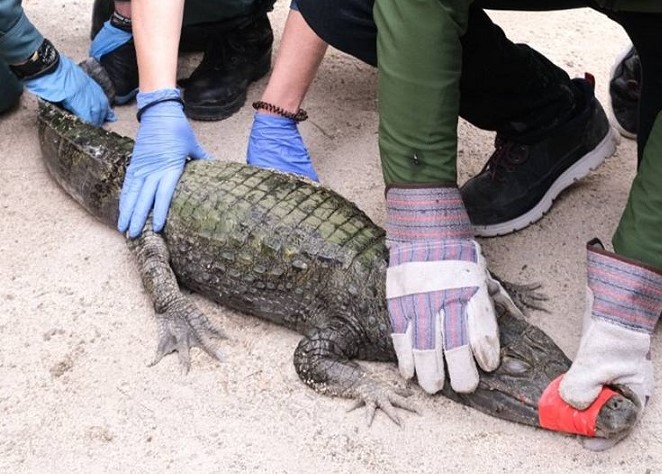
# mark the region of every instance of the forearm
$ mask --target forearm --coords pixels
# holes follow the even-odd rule
[[[314,79],[327,48],[327,44],[317,36],[307,24],[300,13],[295,10],[290,10],[285,26],[278,53],[271,77],[262,97],[263,101],[278,106],[287,111],[297,112],[309,87]]]
[[[43,37],[26,16],[19,0],[0,0],[0,59],[11,65],[16,65],[25,62],[39,47],[43,41]]]
[[[374,16],[378,31],[377,40],[377,52],[379,68],[378,99],[380,116],[379,139],[384,177],[387,184],[399,183],[454,184],[456,180],[457,126],[459,106],[459,82],[461,71],[461,49],[460,38],[466,25],[469,1],[449,1],[450,7],[444,7],[439,0],[414,0],[405,4],[396,0],[376,0]]]
[[[179,43],[183,14],[184,0],[172,0],[165,2],[161,0],[133,0],[131,4],[132,25],[139,70],[139,87],[141,92],[148,92],[160,89],[176,87],[176,75]]]

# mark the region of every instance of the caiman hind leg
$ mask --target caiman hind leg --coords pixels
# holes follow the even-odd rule
[[[212,323],[180,290],[175,276],[170,266],[168,249],[162,237],[150,230],[152,222],[148,222],[141,236],[135,239],[128,239],[128,245],[136,257],[144,287],[151,296],[156,314],[159,341],[154,361],[149,365],[155,365],[167,354],[177,350],[180,363],[186,373],[190,367],[190,347],[199,347],[217,360],[221,360],[220,340],[227,338],[223,331]]]
[[[300,342],[294,354],[295,369],[302,381],[319,393],[353,399],[356,401],[349,411],[365,405],[368,426],[373,421],[377,408],[381,409],[392,421],[401,427],[401,421],[395,408],[399,408],[418,413],[418,409],[406,398],[411,394],[406,390],[396,389],[370,377],[353,359],[359,355],[361,346],[366,343],[358,330],[345,320],[337,317],[322,327],[314,328]]]

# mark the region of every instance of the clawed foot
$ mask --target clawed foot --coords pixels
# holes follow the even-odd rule
[[[543,293],[538,291],[542,285],[538,283],[526,284],[517,284],[501,281],[502,285],[511,297],[516,306],[525,314],[530,310],[536,310],[548,313],[550,312],[544,307],[543,302],[548,301],[548,297]]]
[[[182,296],[179,300],[172,304],[168,310],[156,315],[158,330],[158,345],[154,359],[148,366],[154,366],[166,355],[176,351],[183,372],[188,373],[190,366],[190,347],[197,347],[203,350],[219,362],[222,358],[220,347],[220,341],[227,338],[224,332],[210,321],[205,314],[186,298]]]
[[[348,410],[348,412],[364,406],[366,407],[366,419],[368,427],[372,424],[377,408],[381,409],[395,424],[401,427],[402,423],[400,418],[397,413],[396,408],[404,409],[415,413],[420,414],[419,410],[414,403],[406,399],[412,394],[409,390],[403,389],[393,389],[384,384],[373,381],[368,381],[358,388],[357,398],[353,404]]]

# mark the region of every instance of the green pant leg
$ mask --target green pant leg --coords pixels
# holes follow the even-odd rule
[[[183,26],[189,26],[206,23],[213,23],[220,22],[247,15],[253,12],[263,4],[265,4],[265,0],[186,0],[184,10]],[[267,3],[273,4],[273,0]]]
[[[632,185],[626,207],[612,241],[616,253],[642,262],[662,270],[662,111],[657,117],[651,133],[644,149],[642,160]]]
[[[10,70],[8,66],[4,61],[0,60],[0,113],[2,113],[14,106],[18,101],[23,89],[22,85],[14,74]]]
[[[456,183],[457,129],[459,106],[459,85],[462,57],[460,38],[466,27],[470,0],[376,0],[373,13],[377,28],[377,54],[379,69],[378,89],[379,123],[379,143],[385,184],[438,183]]]

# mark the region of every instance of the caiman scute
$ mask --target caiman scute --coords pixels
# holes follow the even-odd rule
[[[174,350],[187,367],[189,346],[198,346],[216,358],[223,333],[180,292],[178,284],[192,290],[224,306],[283,325],[304,335],[294,353],[294,364],[301,379],[316,391],[354,399],[367,406],[369,421],[378,407],[399,423],[396,407],[413,409],[408,400],[388,386],[369,377],[355,360],[396,361],[384,294],[387,257],[384,231],[349,201],[329,189],[289,175],[239,164],[214,161],[190,161],[176,189],[163,234],[158,235],[146,230],[140,238],[129,242],[139,262],[142,279],[154,302],[159,333],[156,361]],[[119,192],[133,143],[130,139],[85,124],[51,104],[40,103],[38,132],[47,168],[56,181],[84,208],[109,226],[116,227]],[[493,373],[482,373],[478,389],[472,394],[455,394],[446,382],[442,395],[495,417],[539,427],[537,405],[542,392],[554,378],[568,370],[571,361],[545,333],[523,320],[500,310],[501,365]],[[599,412],[596,436],[615,437],[632,429],[640,409],[627,398],[620,395],[611,399]],[[522,304],[537,304],[535,288],[505,284],[508,291]]]

